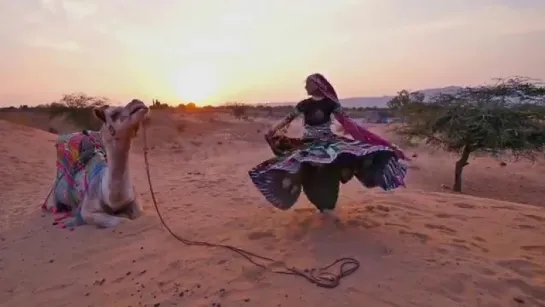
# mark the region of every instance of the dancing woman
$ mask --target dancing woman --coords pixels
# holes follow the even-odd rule
[[[276,207],[283,210],[291,208],[297,200],[302,190],[319,211],[323,213],[334,209],[337,202],[340,183],[345,183],[355,177],[367,188],[379,187],[385,190],[389,190],[404,186],[404,178],[406,174],[406,166],[398,161],[407,158],[397,147],[355,123],[343,110],[333,86],[320,74],[313,74],[307,77],[305,88],[310,97],[298,103],[291,113],[266,134],[266,139],[276,157],[266,160],[249,171],[251,179],[259,191]],[[303,117],[305,131],[302,138],[290,138],[277,133],[287,126],[299,116]],[[331,131],[331,119],[333,115],[345,130],[353,139],[341,137]]]

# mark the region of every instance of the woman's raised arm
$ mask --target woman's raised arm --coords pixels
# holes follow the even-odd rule
[[[268,131],[267,136],[271,136],[275,134],[280,130],[284,128],[289,125],[292,121],[298,117],[301,113],[298,106],[296,106],[292,111],[277,124],[274,126]]]

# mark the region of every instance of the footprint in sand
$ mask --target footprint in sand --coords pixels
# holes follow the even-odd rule
[[[359,217],[355,219],[351,219],[346,221],[346,225],[350,227],[362,227],[368,229],[374,228],[378,227],[382,225],[381,223],[376,221],[369,218],[361,217]]]
[[[381,205],[377,205],[376,208],[377,210],[385,212],[389,212],[392,210],[389,207]],[[396,210],[398,210],[397,208]]]
[[[545,218],[543,217],[530,214],[524,214],[525,217],[535,220],[539,222],[545,222]]]
[[[522,230],[532,230],[537,229],[537,227],[530,225],[522,224],[518,224],[520,225],[517,225],[517,227],[514,227]]]
[[[402,235],[406,235],[414,237],[418,239],[423,243],[426,243],[430,238],[428,235],[416,232],[412,232],[403,230],[399,230],[398,233]]]
[[[481,267],[477,269],[481,274],[488,276],[495,276],[499,273],[494,270],[489,268],[483,267]]]
[[[453,205],[460,208],[465,209],[475,209],[476,207],[475,205],[464,203],[454,203]]]
[[[452,244],[447,244],[450,246],[455,248],[459,250],[470,251],[471,249],[467,246],[463,244],[459,243],[450,243]]]
[[[510,206],[491,206],[492,209],[500,209],[509,210],[516,211],[517,209],[516,207]]]
[[[455,248],[467,251],[473,250],[470,248],[473,247],[480,250],[481,252],[486,253],[490,251],[487,248],[483,247],[479,244],[477,244],[473,242],[469,242],[465,240],[456,238],[451,241],[454,243],[446,244]]]
[[[486,240],[481,237],[477,236],[473,236],[472,238],[477,241],[482,242],[487,242]]]
[[[521,246],[520,248],[525,251],[540,253],[544,255],[545,255],[545,246],[541,245],[528,245],[526,246]]]
[[[424,226],[429,229],[436,230],[438,230],[443,233],[450,234],[456,234],[457,232],[457,231],[453,229],[443,225],[431,224],[425,224]]]
[[[520,259],[511,259],[509,260],[501,260],[496,262],[497,265],[501,267],[512,271],[516,273],[521,276],[531,278],[545,274],[545,268],[531,261]]]
[[[384,225],[387,226],[399,227],[401,228],[410,229],[410,227],[408,225],[395,223],[386,222]]]
[[[484,247],[479,244],[478,244],[471,242],[470,243],[471,246],[476,248],[483,252],[484,253],[488,253],[489,251],[488,249]]]
[[[457,215],[445,213],[437,213],[439,214],[435,214],[435,217],[443,219],[455,219],[465,221],[469,218],[468,217],[461,215]]]
[[[532,298],[535,299],[543,301],[545,300],[545,288],[544,286],[540,286],[532,285],[521,279],[508,279],[504,281],[513,288],[517,288],[522,292]]]
[[[266,238],[274,238],[275,236],[273,232],[274,231],[255,231],[257,232],[252,232],[247,235],[249,236],[247,236],[249,240],[258,240]]]
[[[462,302],[465,291],[466,291],[467,285],[470,281],[471,277],[470,275],[463,273],[457,273],[445,281],[438,284],[439,290],[448,296],[448,297],[457,302]]]

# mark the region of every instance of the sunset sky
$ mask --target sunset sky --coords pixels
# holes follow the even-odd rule
[[[63,93],[82,92],[92,95],[106,96],[118,101],[137,98],[149,101],[153,97],[172,104],[195,100],[200,104],[217,104],[229,101],[253,102],[296,101],[304,98],[303,81],[308,74],[321,71],[335,86],[341,97],[389,95],[403,88],[416,89],[487,82],[496,77],[519,75],[545,79],[545,0],[260,0],[0,0],[0,105],[40,104],[58,100]]]

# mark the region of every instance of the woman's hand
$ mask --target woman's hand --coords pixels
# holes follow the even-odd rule
[[[403,159],[401,160],[411,161],[411,159],[407,157],[404,153],[397,145],[392,143],[390,147],[393,149],[396,154],[398,158]]]

